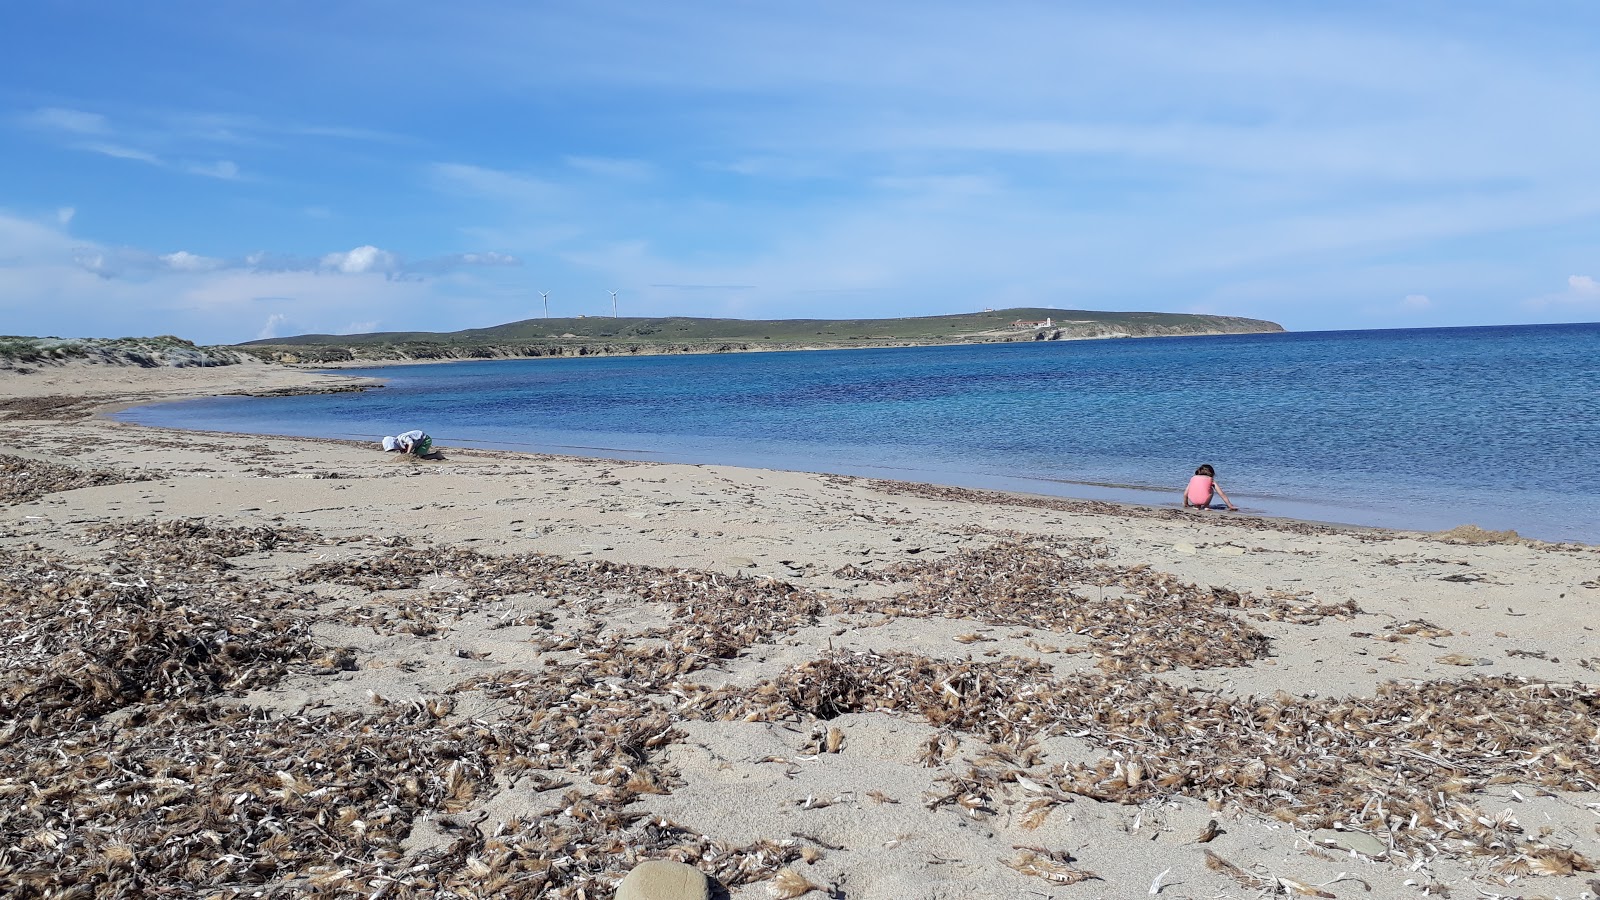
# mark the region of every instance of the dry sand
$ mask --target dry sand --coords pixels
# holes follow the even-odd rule
[[[733,898],[773,897],[780,865],[834,897],[1586,897],[1600,892],[1592,862],[1600,857],[1600,553],[1590,547],[1459,540],[725,467],[652,464],[444,449],[444,461],[417,461],[346,442],[184,433],[122,425],[87,413],[152,398],[323,387],[331,377],[270,365],[199,370],[68,367],[0,376],[0,440],[11,458],[0,498],[0,561],[9,573],[0,793],[16,805],[0,823],[0,892],[24,897],[77,882],[110,894],[607,897],[637,859],[682,858],[721,878]],[[112,640],[97,622],[145,621],[142,602],[173,616],[238,608],[228,656],[134,659],[62,642]],[[269,639],[288,647],[276,662],[235,662]],[[122,666],[121,687],[97,689],[88,674]],[[256,544],[217,550],[230,534]],[[209,682],[193,673],[227,663]]]

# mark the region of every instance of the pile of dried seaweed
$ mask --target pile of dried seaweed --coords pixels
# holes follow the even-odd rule
[[[62,395],[0,398],[0,416],[13,419],[48,420],[64,422],[81,420],[93,414],[95,408],[111,399],[105,396]]]
[[[454,689],[484,693],[502,707],[493,721],[455,717],[448,697],[397,703],[374,696],[371,712],[282,716],[216,701],[217,693],[271,684],[293,664],[309,672],[349,667],[350,654],[334,652],[317,662],[303,622],[282,611],[283,590],[245,578],[207,582],[203,589],[152,574],[175,556],[192,576],[209,556],[313,537],[296,533],[265,534],[179,522],[99,531],[99,537],[147,536],[127,546],[156,545],[149,554],[123,555],[119,575],[92,574],[39,555],[0,557],[5,574],[0,601],[18,615],[0,633],[12,653],[0,684],[4,716],[15,722],[0,739],[0,891],[18,898],[161,893],[231,897],[267,893],[409,897],[494,890],[558,898],[605,897],[634,861],[663,856],[693,862],[730,885],[769,879],[784,865],[816,851],[791,840],[730,847],[627,809],[640,794],[666,791],[675,777],[656,758],[660,748],[682,736],[672,725],[671,659],[632,663],[629,678],[598,664],[499,674]],[[535,588],[570,601],[563,588],[602,604],[601,592],[681,594],[704,574],[420,551],[386,553],[372,570],[356,565],[347,577],[395,583],[454,564],[478,589]],[[420,815],[458,814],[512,783],[547,794],[530,798],[529,816],[489,828],[442,819],[459,836],[450,846],[408,852],[405,843]],[[187,540],[201,547],[193,560],[167,544]]]
[[[767,880],[801,857],[816,858],[810,848],[793,839],[759,841],[740,847],[719,843],[666,820],[625,815],[613,808],[599,807],[574,794],[550,814],[504,823],[487,835],[471,829],[447,849],[422,855],[415,867],[429,873],[418,879],[409,869],[401,881],[403,894],[430,889],[444,896],[517,896],[563,898],[591,898],[605,896],[615,887],[620,871],[632,868],[641,859],[671,859],[696,866],[725,886],[735,886]],[[441,858],[457,864],[437,866],[433,861]]]
[[[1054,546],[1006,540],[990,548],[963,551],[941,560],[899,564],[877,573],[876,581],[909,581],[910,587],[889,601],[841,603],[848,609],[888,615],[969,619],[991,624],[1031,627],[1090,638],[1090,650],[1108,670],[1156,672],[1184,666],[1195,669],[1243,665],[1269,655],[1270,641],[1264,634],[1224,610],[1249,610],[1262,619],[1314,624],[1329,616],[1350,617],[1359,612],[1353,602],[1326,606],[1284,593],[1262,598],[1222,588],[1202,588],[1143,566],[1120,568],[1104,563],[1105,551],[1092,540]]]
[[[1244,665],[1269,654],[1269,638],[1226,610],[1244,610],[1262,619],[1312,624],[1328,616],[1348,617],[1358,612],[1353,603],[1323,606],[1286,593],[1263,598],[1224,589],[1198,587],[1143,567],[1119,568],[1104,564],[1105,550],[1087,540],[1057,547],[1010,541],[940,560],[900,565],[880,573],[883,580],[905,580],[909,588],[889,600],[833,596],[772,579],[595,561],[580,562],[539,554],[491,556],[454,548],[402,549],[372,558],[311,566],[296,575],[301,583],[334,582],[374,591],[416,589],[429,577],[454,579],[456,589],[347,612],[344,621],[421,635],[436,634],[477,603],[522,593],[557,598],[563,603],[582,601],[591,616],[617,597],[672,603],[678,626],[645,636],[661,638],[661,644],[622,651],[623,637],[582,630],[534,642],[543,650],[577,650],[616,675],[634,670],[683,674],[817,623],[822,616],[847,613],[949,618],[1044,629],[1088,637],[1090,650],[1107,669],[1147,671]]]
[[[838,601],[780,580],[598,561],[578,561],[534,553],[494,557],[451,547],[395,550],[370,559],[314,565],[296,574],[300,584],[330,582],[375,590],[402,590],[420,587],[425,578],[450,578],[456,583],[452,593],[433,592],[425,597],[405,599],[388,611],[362,607],[360,624],[381,624],[391,629],[430,635],[446,626],[445,619],[472,607],[461,599],[483,604],[521,593],[557,599],[557,606],[582,603],[586,615],[602,614],[610,603],[644,601],[670,603],[680,624],[672,629],[629,637],[661,637],[667,642],[654,648],[631,647],[622,654],[618,635],[603,639],[594,631],[581,631],[534,642],[540,649],[581,651],[609,674],[681,674],[734,655],[753,644],[792,633],[829,612],[846,610]]]
[[[948,799],[972,810],[988,809],[1000,794],[1024,805],[1032,826],[1074,795],[1127,804],[1176,795],[1227,802],[1310,829],[1340,825],[1382,836],[1395,852],[1424,857],[1443,852],[1493,857],[1502,873],[1566,874],[1594,869],[1595,861],[1523,831],[1513,818],[1489,816],[1472,806],[1469,796],[1492,784],[1525,784],[1566,791],[1600,791],[1600,691],[1592,686],[1547,684],[1506,677],[1384,686],[1374,699],[1235,698],[1174,686],[1147,677],[1085,672],[1056,680],[1041,663],[1018,659],[987,663],[936,660],[912,655],[849,653],[805,664],[752,689],[700,693],[685,702],[684,713],[712,719],[828,719],[849,711],[892,711],[917,715],[942,729],[972,733],[1008,751],[973,766]],[[1024,770],[1017,761],[1042,737],[1071,733],[1110,751],[1097,763]]]
[[[276,680],[291,662],[310,657],[309,624],[277,611],[257,593],[234,585],[157,584],[141,576],[115,576],[81,571],[58,561],[1,556],[0,605],[8,613],[0,622],[0,641],[7,649],[0,675],[0,716],[14,722],[0,740],[18,740],[23,731],[54,730],[131,704],[245,689]]]
[[[136,481],[143,481],[163,477],[160,473],[145,472],[127,473],[108,470],[86,470],[0,453],[0,503],[14,504],[33,501],[49,493]]]
[[[1236,699],[1166,684],[1142,673],[1180,666],[1246,665],[1268,649],[1248,618],[1307,624],[1357,611],[1286,594],[1261,597],[1186,584],[1142,567],[1116,568],[1098,543],[1017,540],[879,572],[904,588],[887,600],[832,596],[771,579],[527,554],[497,557],[453,548],[395,548],[368,558],[309,566],[294,576],[301,585],[332,582],[375,593],[337,614],[354,622],[387,604],[383,627],[424,635],[522,596],[547,599],[514,623],[538,626],[529,643],[548,654],[542,671],[496,671],[453,687],[493,703],[493,716],[460,717],[449,696],[395,703],[374,695],[368,711],[277,716],[220,701],[217,694],[271,684],[289,670],[330,671],[354,665],[348,650],[319,655],[295,609],[311,599],[218,565],[242,553],[328,543],[301,529],[234,529],[191,520],[96,528],[94,538],[111,541],[115,575],[92,574],[41,556],[0,556],[0,600],[16,617],[0,624],[9,654],[0,684],[0,714],[16,723],[0,737],[0,892],[25,898],[92,893],[415,897],[493,893],[561,898],[607,897],[623,871],[643,857],[687,860],[731,885],[763,880],[816,850],[787,840],[732,848],[633,810],[639,795],[671,791],[678,777],[661,759],[685,719],[823,720],[868,709],[921,717],[941,730],[928,747],[929,763],[947,760],[958,731],[983,738],[991,750],[946,779],[948,790],[927,801],[980,817],[1009,802],[1035,827],[1075,795],[1129,804],[1177,794],[1238,805],[1310,829],[1339,823],[1386,837],[1395,854],[1482,853],[1506,873],[1582,870],[1591,862],[1473,808],[1470,795],[1495,782],[1593,791],[1600,776],[1600,698],[1593,689],[1491,679],[1386,688],[1373,700]],[[980,664],[896,654],[833,653],[750,689],[705,690],[681,676],[840,614],[958,618],[1082,635],[1101,668],[1058,679],[1045,663],[1014,658]],[[1094,764],[1042,766],[1039,739],[1071,733],[1108,751]],[[528,794],[528,815],[482,828],[462,814],[511,786]],[[666,606],[672,626],[608,631],[608,615],[641,601]],[[418,820],[441,816],[442,844],[409,850]],[[1048,871],[1041,857],[1016,864]]]
[[[125,569],[132,567],[151,575],[200,570],[211,578],[231,567],[227,559],[251,553],[273,551],[302,551],[325,541],[316,532],[296,526],[233,527],[207,524],[203,519],[188,518],[175,520],[104,524],[87,529],[88,540],[95,542],[113,542],[108,558]]]

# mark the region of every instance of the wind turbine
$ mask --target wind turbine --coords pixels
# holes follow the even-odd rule
[[[613,302],[613,317],[618,318],[617,309],[617,299],[618,291],[610,291]]]
[[[540,292],[543,299],[544,307],[544,316],[547,320],[549,318],[548,301],[549,292]]]

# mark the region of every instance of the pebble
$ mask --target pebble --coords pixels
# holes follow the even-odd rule
[[[1361,832],[1322,829],[1313,832],[1312,839],[1315,843],[1334,846],[1344,849],[1354,851],[1370,857],[1381,858],[1387,855],[1388,849],[1385,843],[1372,835]]]
[[[615,896],[616,900],[707,900],[710,896],[710,886],[708,878],[699,870],[686,864],[667,860],[648,860],[638,864],[623,880]]]
[[[726,564],[731,567],[738,568],[751,568],[757,566],[753,559],[742,556],[735,556],[727,559]]]

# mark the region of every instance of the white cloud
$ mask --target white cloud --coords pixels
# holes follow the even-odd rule
[[[279,328],[287,322],[287,316],[280,313],[274,313],[269,315],[265,323],[261,329],[257,334],[257,339],[269,339],[279,336]]]
[[[56,213],[56,221],[63,226],[69,225],[76,213],[75,208],[68,206],[59,208]]]
[[[475,305],[494,287],[465,272],[484,272],[483,261],[506,258],[504,254],[479,253],[480,262],[447,279],[398,279],[382,267],[403,264],[395,255],[368,246],[329,256],[359,272],[323,267],[321,258],[297,259],[260,254],[227,260],[183,250],[157,254],[132,248],[101,245],[73,237],[58,222],[59,216],[30,219],[0,210],[0,321],[10,333],[89,337],[171,333],[202,342],[228,342],[308,331],[372,330],[380,317],[393,317],[412,328],[448,330],[462,326],[451,318],[470,308],[487,316],[469,324],[490,325],[509,320]]]
[[[348,334],[365,334],[375,332],[379,324],[378,320],[350,322],[341,333]]]
[[[361,274],[373,272],[388,272],[396,270],[398,260],[393,254],[370,245],[365,245],[346,252],[337,252],[324,255],[321,264],[323,268],[347,274]]]
[[[174,271],[185,272],[212,271],[222,267],[227,263],[223,260],[207,257],[190,253],[184,250],[159,256],[169,269]]]
[[[1411,311],[1422,311],[1430,309],[1433,304],[1431,300],[1428,296],[1419,294],[1411,294],[1404,297],[1401,303],[1402,308]]]
[[[1556,311],[1562,314],[1567,314],[1571,311],[1600,311],[1600,282],[1590,275],[1573,275],[1568,277],[1566,290],[1525,299],[1522,304],[1526,308],[1537,311]]]

